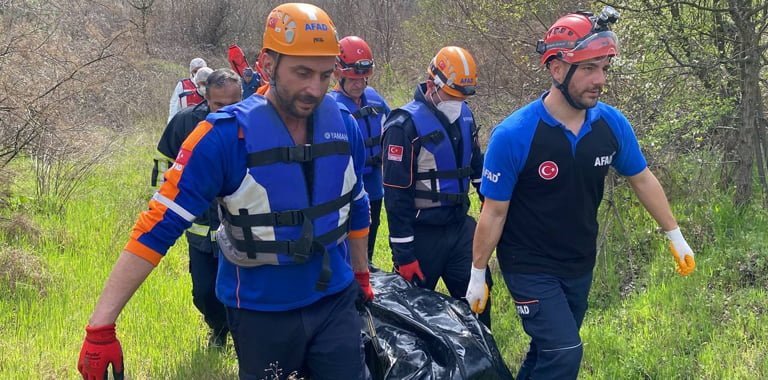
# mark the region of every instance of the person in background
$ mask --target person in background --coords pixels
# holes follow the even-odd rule
[[[169,114],[167,122],[170,122],[174,115],[184,108],[201,103],[204,99],[202,95],[197,91],[197,87],[194,80],[195,75],[200,68],[207,67],[206,62],[201,58],[195,58],[190,61],[189,68],[189,77],[178,81],[171,96],[169,104]]]
[[[384,199],[387,212],[390,245],[396,270],[406,280],[434,290],[439,279],[443,280],[452,297],[459,299],[465,295],[469,281],[475,221],[468,213],[470,203],[468,194],[470,185],[479,186],[483,158],[477,138],[478,131],[473,114],[464,100],[475,94],[477,83],[477,68],[473,56],[464,48],[453,46],[441,48],[427,67],[427,81],[417,86],[413,101],[391,113],[386,120],[383,141],[383,167]],[[491,327],[489,306],[478,317],[486,326]]]
[[[228,331],[225,306],[216,298],[215,290],[218,265],[218,249],[215,232],[220,224],[217,212],[217,205],[214,201],[203,215],[195,219],[185,233],[187,239],[189,252],[189,269],[192,281],[193,304],[201,313],[210,329],[209,333],[208,346],[212,348],[225,347]],[[178,156],[183,143],[199,123],[204,120],[209,113],[216,112],[223,107],[241,101],[242,90],[239,76],[229,69],[221,69],[214,71],[206,67],[200,69],[196,75],[196,84],[206,98],[202,103],[184,109],[175,115],[167,126],[158,143],[157,149],[162,158],[155,161],[155,169],[152,176],[153,181],[152,185],[156,187],[163,183],[163,173],[158,170],[161,161],[167,169],[173,166],[174,158]]]
[[[168,122],[161,141],[167,141],[165,134],[170,132],[174,133],[178,140],[174,142],[174,146],[178,146],[199,121],[203,120],[207,114],[208,104],[205,100],[206,80],[213,71],[210,67],[204,67],[197,70],[193,79],[195,84],[196,93],[203,97],[203,102],[197,104],[183,109],[174,116],[174,117],[183,111],[191,109],[182,120],[189,124],[189,128],[171,128],[173,118]],[[158,149],[155,153],[153,161],[154,163],[152,171],[151,186],[155,189],[161,185],[163,181],[163,174],[173,165],[173,159],[177,154],[167,154],[175,150],[171,149],[164,152]],[[190,115],[199,115],[204,108],[205,114],[196,122],[192,123],[193,119]],[[177,121],[174,125],[179,125]]]
[[[354,303],[360,298],[370,301],[374,296],[370,284],[366,251],[369,222],[368,198],[361,181],[366,152],[355,119],[340,111],[340,107],[327,93],[339,50],[335,26],[325,11],[311,4],[288,3],[275,7],[267,17],[260,60],[271,81],[265,96],[256,95],[211,114],[185,140],[166,179],[136,223],[131,238],[115,264],[88,324],[77,367],[85,378],[104,378],[110,362],[115,370],[123,371],[122,348],[117,338],[115,321],[126,304],[179,236],[217,199],[222,218],[216,237],[220,249],[216,296],[227,306],[227,319],[237,355],[240,379],[261,379],[270,368],[279,367],[284,373],[317,379],[361,379],[366,377],[361,331],[362,322]]]
[[[683,236],[671,211],[663,188],[648,167],[630,124],[623,114],[615,108],[599,101],[613,57],[619,54],[618,38],[608,27],[618,19],[618,12],[607,6],[598,17],[586,12],[571,13],[557,20],[536,47],[552,79],[552,87],[538,99],[511,114],[494,129],[486,152],[481,189],[485,199],[475,234],[472,278],[465,297],[475,311],[481,310],[487,298],[484,278],[489,258],[495,247],[502,273],[525,332],[531,337],[528,351],[516,379],[577,379],[584,348],[579,333],[586,310],[596,256],[597,213],[603,194],[605,177],[611,167],[626,178],[642,204],[667,234],[678,272],[684,276],[691,274],[695,267],[694,254]]]
[[[363,172],[363,182],[370,201],[371,215],[371,222],[368,245],[368,257],[369,265],[372,271],[377,271],[372,262],[384,194],[381,166],[381,137],[384,121],[391,110],[386,102],[378,92],[368,84],[369,79],[373,74],[375,65],[372,52],[369,46],[362,38],[355,36],[343,37],[339,42],[340,50],[334,74],[337,83],[330,95],[355,117],[365,142],[366,154],[366,163]]]
[[[243,93],[243,99],[247,98],[255,93],[257,89],[264,84],[262,78],[260,70],[258,66],[258,58],[259,52],[249,53],[252,58],[251,62],[253,62],[250,66],[246,67],[243,71],[242,79]]]
[[[204,97],[204,102],[207,100],[206,95],[206,91],[207,79],[214,70],[208,67],[200,68],[195,75],[194,81],[197,89],[197,93]]]

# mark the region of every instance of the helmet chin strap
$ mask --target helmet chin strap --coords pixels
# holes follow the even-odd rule
[[[573,75],[578,67],[579,66],[575,64],[571,64],[567,73],[562,83],[558,83],[553,77],[553,82],[555,86],[563,95],[566,100],[570,106],[578,110],[582,110],[588,108],[578,104],[573,100],[568,90],[568,86],[571,79]]]
[[[276,75],[281,56],[281,54],[276,52],[276,55],[274,59],[274,65],[271,76],[269,74],[269,79],[270,91],[274,91],[276,96],[278,96],[278,90],[276,84]]]

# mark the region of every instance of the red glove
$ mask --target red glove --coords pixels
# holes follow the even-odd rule
[[[78,362],[78,370],[82,375],[85,380],[107,379],[107,369],[110,363],[112,363],[113,375],[116,380],[124,378],[123,358],[122,349],[120,343],[117,339],[115,331],[115,324],[96,327],[86,326],[86,336],[80,354]]]
[[[425,281],[425,277],[422,272],[420,268],[419,261],[415,259],[413,262],[403,265],[398,265],[397,272],[407,281],[412,282],[416,275],[421,281]]]
[[[374,298],[374,294],[370,282],[370,272],[355,272],[355,278],[358,283],[360,287],[362,292],[362,296],[365,302],[372,301]]]

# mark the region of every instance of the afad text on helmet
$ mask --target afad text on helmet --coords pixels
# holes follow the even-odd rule
[[[306,24],[305,25],[305,31],[328,31],[329,28],[327,24],[321,23],[308,23]]]

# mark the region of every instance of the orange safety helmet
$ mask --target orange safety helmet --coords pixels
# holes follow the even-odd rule
[[[340,53],[336,29],[332,21],[325,11],[314,5],[302,3],[285,3],[274,8],[268,16],[263,37],[263,49],[275,51],[280,54],[295,56],[336,56]]]
[[[340,53],[337,57],[337,62],[336,67],[340,72],[340,77],[352,79],[366,78],[372,75],[375,66],[373,58],[373,54],[368,44],[362,38],[355,36],[348,36],[343,38],[339,41]]]
[[[571,13],[558,19],[549,29],[544,39],[538,41],[536,49],[541,56],[541,64],[544,65],[552,59],[558,58],[568,63],[573,64],[601,57],[611,57],[619,54],[619,43],[615,34],[608,29],[609,24],[615,23],[618,19],[619,13],[607,5],[597,17],[588,12]]]
[[[443,48],[437,53],[428,66],[427,73],[430,80],[432,80],[437,87],[442,89],[450,95],[455,97],[464,98],[475,94],[477,83],[477,69],[475,61],[472,55],[466,50],[462,48],[454,46],[448,46]]]

